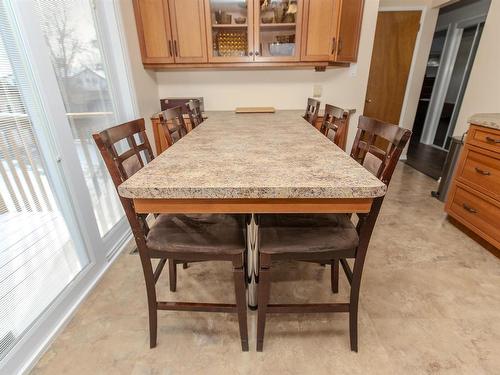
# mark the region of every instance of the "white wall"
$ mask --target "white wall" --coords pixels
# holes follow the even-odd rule
[[[500,50],[499,46],[500,26],[500,0],[492,0],[480,43],[471,73],[454,133],[454,135],[461,135],[468,129],[468,118],[475,113],[486,112],[500,113]]]
[[[351,122],[348,140],[348,149],[354,137],[357,123],[357,118],[363,111],[379,2],[378,0],[368,0],[365,5],[358,61],[357,65],[350,68],[330,68],[325,72],[316,72],[311,68],[296,70],[285,69],[277,70],[228,70],[165,72],[158,72],[156,76],[158,84],[159,97],[204,96],[206,110],[232,110],[238,106],[273,106],[279,109],[305,109],[306,100],[312,93],[314,83],[323,85],[322,103],[329,103],[346,108],[355,108],[357,112]]]
[[[143,68],[133,9],[132,1],[127,0],[117,1],[117,11],[121,15],[122,29],[124,32],[124,39],[126,44],[130,71],[132,78],[132,85],[136,94],[136,108],[137,116],[145,118],[148,136],[154,149],[153,134],[150,119],[151,115],[160,111],[160,106],[158,92],[158,86],[156,80],[156,74]]]

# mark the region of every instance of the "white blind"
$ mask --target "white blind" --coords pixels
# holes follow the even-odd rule
[[[42,108],[36,104],[22,57],[22,46],[18,41],[7,0],[0,0],[0,361],[16,342],[83,267],[77,255],[65,221],[59,210],[44,167],[41,150],[38,145],[30,113],[42,113]]]

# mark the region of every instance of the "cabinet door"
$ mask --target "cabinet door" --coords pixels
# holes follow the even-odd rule
[[[253,0],[205,0],[205,4],[209,57],[209,62],[248,62],[253,61]]]
[[[204,0],[168,0],[170,13],[170,17],[172,29],[173,51],[176,63],[200,63],[207,62],[207,51],[206,30],[204,6]]]
[[[300,61],[300,48],[302,25],[303,0],[254,0],[254,47],[255,61],[270,62],[277,61],[275,62]]]
[[[337,51],[335,61],[340,62],[356,62],[358,53],[359,42],[361,30],[362,19],[364,4],[364,0],[341,0],[341,9],[338,33]]]
[[[169,12],[167,0],[134,0],[134,10],[143,64],[166,63],[174,63],[174,58],[171,46],[171,33]]]
[[[335,52],[335,48],[337,44],[337,33],[340,8],[340,0],[305,0],[304,4],[301,57],[301,61],[330,61]]]

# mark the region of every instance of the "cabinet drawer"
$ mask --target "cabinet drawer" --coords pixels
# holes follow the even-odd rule
[[[456,185],[453,194],[452,201],[448,209],[453,216],[457,216],[460,220],[469,224],[468,227],[479,234],[484,236],[492,243],[498,247],[500,243],[500,207],[497,205],[465,189],[459,185]]]
[[[467,146],[464,150],[464,161],[458,173],[458,177],[459,181],[468,185],[497,200],[500,200],[500,155],[473,147]]]
[[[467,143],[484,148],[488,149],[492,151],[500,153],[500,131],[483,127],[472,125],[470,128],[470,133],[467,139]]]

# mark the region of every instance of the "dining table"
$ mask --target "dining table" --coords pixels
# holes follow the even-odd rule
[[[122,197],[132,199],[136,213],[175,214],[206,213],[233,214],[247,214],[246,237],[247,254],[246,269],[248,280],[248,305],[254,309],[257,303],[258,263],[259,258],[257,214],[302,213],[368,213],[374,199],[386,194],[386,185],[373,175],[304,119],[301,111],[279,110],[274,113],[237,113],[229,111],[214,111],[206,112],[207,119],[119,186],[118,191]]]

